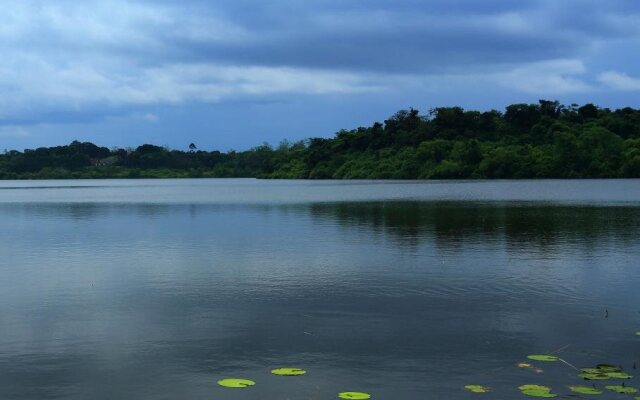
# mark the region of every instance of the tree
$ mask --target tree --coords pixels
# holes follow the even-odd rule
[[[504,117],[506,122],[516,129],[516,133],[522,133],[528,131],[531,127],[537,123],[540,118],[540,108],[538,105],[530,104],[515,104],[507,107]]]
[[[460,107],[443,107],[431,109],[429,118],[422,117],[416,109],[401,110],[387,119],[384,124],[376,122],[369,126],[340,130],[332,138],[320,137],[294,143],[283,142],[275,148],[265,144],[243,151],[202,151],[192,142],[185,151],[173,150],[146,143],[134,149],[110,149],[87,142],[75,141],[67,145],[0,152],[0,179],[23,179],[87,177],[98,178],[119,177],[221,177],[300,178],[393,178],[398,179],[431,178],[640,177],[640,110],[627,107],[614,110],[599,108],[593,104],[564,106],[557,101],[541,100],[535,104],[514,104],[507,107],[504,114],[494,110],[481,112],[465,110]]]
[[[585,119],[594,119],[598,117],[598,107],[590,103],[578,108],[578,113]]]

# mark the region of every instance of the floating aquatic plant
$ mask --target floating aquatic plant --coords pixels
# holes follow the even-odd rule
[[[604,373],[582,373],[577,376],[586,380],[608,380],[610,379],[609,375],[608,375]]]
[[[536,355],[528,355],[527,358],[532,360],[539,361],[549,362],[553,362],[558,360],[558,357],[550,355],[540,355],[534,354]]]
[[[603,371],[597,368],[583,368],[579,370],[584,373],[594,374],[598,374],[603,373]]]
[[[606,389],[617,393],[624,394],[634,394],[638,392],[638,389],[633,387],[621,386],[616,385],[612,385],[610,386],[605,386]]]
[[[255,385],[255,382],[250,380],[245,379],[241,379],[232,378],[228,379],[223,379],[218,381],[218,385],[229,388],[244,388],[246,387]]]
[[[633,376],[623,372],[611,372],[606,374],[612,379],[631,379]]]
[[[477,393],[486,393],[490,391],[490,388],[485,386],[479,385],[466,385],[464,388],[472,392]]]
[[[362,400],[371,399],[371,395],[367,393],[359,392],[341,392],[343,393],[339,393],[338,397],[342,399],[357,400]]]
[[[551,398],[557,397],[557,395],[551,392],[551,388],[541,385],[528,384],[518,387],[523,394],[534,397]]]
[[[603,393],[602,391],[594,387],[584,386],[569,386],[569,388],[572,392],[580,394],[591,395],[598,395]]]
[[[610,364],[600,364],[596,365],[596,368],[601,371],[607,373],[617,372],[621,372],[622,370],[621,368]]]
[[[587,380],[598,380],[621,379],[631,379],[633,376],[623,372],[621,368],[613,365],[607,364],[599,364],[594,368],[583,368],[578,376]]]
[[[271,373],[275,375],[282,376],[297,376],[306,374],[306,371],[298,368],[277,368],[279,369],[275,369],[271,370]]]

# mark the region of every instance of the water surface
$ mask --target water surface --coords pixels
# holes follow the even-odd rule
[[[640,180],[458,182],[189,180],[0,182],[0,399],[333,399],[339,391],[356,390],[373,393],[374,399],[477,398],[461,388],[470,383],[493,386],[495,399],[521,398],[516,386],[526,383],[548,384],[564,395],[568,384],[580,384],[573,369],[561,363],[544,365],[542,375],[514,367],[528,354],[555,351],[572,364],[585,368],[604,361],[622,365],[633,374],[632,364],[640,362],[640,289]],[[259,383],[255,388],[235,391],[218,387],[215,382],[223,377],[247,377]],[[305,377],[287,379],[270,376],[269,369],[293,365],[309,371]],[[636,378],[626,384],[640,385]]]

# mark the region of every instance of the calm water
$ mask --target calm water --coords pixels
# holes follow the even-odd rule
[[[640,279],[640,181],[369,182],[215,180],[76,181],[0,182],[0,399],[335,399],[339,391],[354,390],[372,392],[374,399],[471,399],[479,397],[461,389],[467,383],[491,385],[494,399],[522,398],[516,386],[527,383],[548,384],[559,394],[567,394],[566,385],[582,383],[565,363],[546,363],[541,374],[515,367],[528,354],[555,351],[569,363],[584,368],[602,362],[620,364],[633,374],[632,364],[640,362]],[[224,377],[244,377],[255,380],[258,386],[243,390],[221,389],[215,382]],[[296,365],[309,371],[303,378],[281,378],[269,375],[270,368]],[[621,395],[607,394],[599,398],[617,398]],[[626,385],[640,385],[636,377]]]

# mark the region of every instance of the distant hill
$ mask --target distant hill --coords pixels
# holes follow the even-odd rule
[[[424,115],[413,109],[399,111],[382,123],[377,122],[370,126],[338,131],[333,138],[315,138],[293,143],[285,141],[275,148],[266,144],[241,152],[201,151],[192,143],[187,151],[172,150],[146,143],[134,149],[110,149],[93,144],[74,141],[70,145],[20,151],[6,151],[0,155],[0,179],[219,177],[293,178],[300,179],[458,179],[529,178],[640,178],[640,111],[629,107],[615,110],[600,108],[592,104],[564,106],[555,101],[540,100],[538,104],[516,104],[506,107],[505,111],[468,111],[458,107],[434,108]]]

